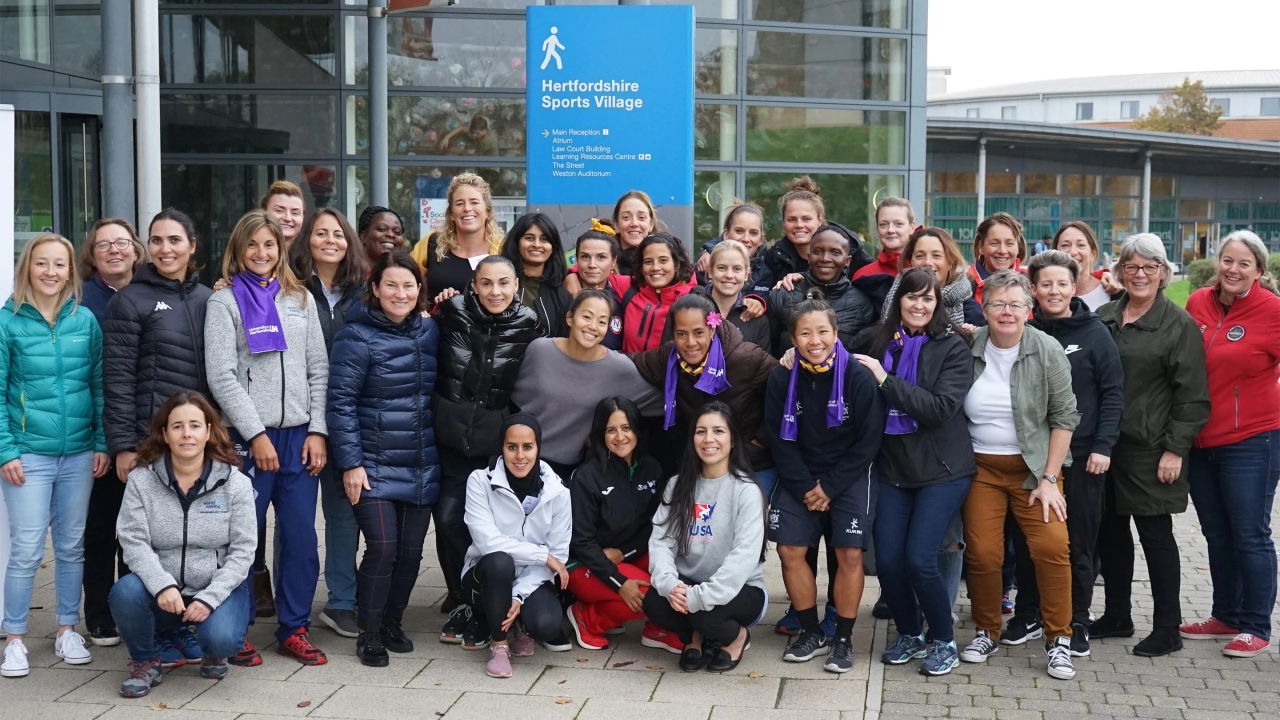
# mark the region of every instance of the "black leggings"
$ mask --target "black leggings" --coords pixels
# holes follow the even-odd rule
[[[727,603],[704,611],[683,614],[672,608],[668,600],[651,587],[644,597],[643,609],[648,618],[657,625],[676,634],[685,644],[689,644],[695,631],[705,638],[726,646],[736,640],[741,629],[751,625],[760,617],[765,601],[765,593],[761,588],[745,584],[736,597]]]
[[[425,538],[429,528],[432,507],[385,500],[364,496],[352,509],[365,540],[366,548],[357,571],[357,623],[362,632],[375,632],[382,626],[384,618],[399,624],[419,574]]]
[[[492,641],[507,641],[509,632],[501,629],[511,608],[513,598],[512,591],[516,576],[516,566],[510,555],[504,552],[495,552],[484,556],[461,579],[468,604],[480,610],[479,619],[486,624]],[[563,613],[556,586],[549,582],[541,585],[523,601],[518,619],[529,636],[540,641],[549,641],[560,635]]]
[[[466,553],[471,544],[471,537],[465,522],[465,504],[467,480],[472,472],[485,466],[486,459],[469,457],[447,450],[442,450],[440,454],[441,460],[441,491],[434,508],[437,556],[446,585],[449,599],[455,604],[469,605],[462,587],[462,573]]]

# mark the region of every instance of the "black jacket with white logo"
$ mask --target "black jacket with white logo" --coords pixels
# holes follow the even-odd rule
[[[640,458],[633,470],[611,453],[604,469],[596,458],[590,458],[575,471],[569,483],[573,510],[573,526],[570,554],[614,589],[618,590],[627,579],[604,554],[604,548],[618,548],[628,561],[646,553],[653,526],[652,520],[663,497],[666,481],[659,462],[648,456]]]

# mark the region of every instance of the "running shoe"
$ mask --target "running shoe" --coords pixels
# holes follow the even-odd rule
[[[795,611],[794,606],[789,606],[785,614],[776,624],[775,629],[776,633],[793,637],[799,635],[801,630],[800,621]]]
[[[966,662],[975,663],[984,662],[998,651],[999,646],[990,636],[987,630],[978,630],[974,638],[960,654],[960,659]]]
[[[686,649],[684,644],[675,633],[666,630],[647,620],[643,629],[641,641],[643,646],[665,650],[671,653],[679,655]]]
[[[452,611],[448,619],[444,624],[440,633],[440,642],[454,644],[460,644],[468,624],[472,617],[472,612],[470,607],[466,605],[458,605]]]
[[[904,664],[914,659],[927,657],[928,652],[923,634],[917,636],[905,635],[900,635],[893,644],[882,653],[882,663],[896,665]]]
[[[803,630],[796,640],[784,651],[783,660],[787,662],[806,662],[817,656],[828,654],[831,650],[831,643],[824,634]]]
[[[842,674],[850,671],[853,667],[853,652],[850,638],[839,638],[832,642],[830,652],[824,665],[825,671]]]
[[[295,659],[305,665],[322,665],[327,663],[327,657],[324,652],[312,644],[308,637],[307,628],[299,627],[281,643],[277,647],[278,654]]]
[[[1000,644],[1008,646],[1015,646],[1023,644],[1029,640],[1041,638],[1043,634],[1043,627],[1040,619],[1030,618],[1021,618],[1015,615],[1008,622],[1000,638]]]
[[[254,667],[263,665],[262,655],[254,648],[246,634],[242,649],[235,655],[228,659],[229,664],[243,667]]]
[[[948,674],[959,665],[959,656],[955,641],[945,642],[934,641],[930,646],[925,660],[921,664],[919,673],[930,676],[939,676]]]
[[[132,661],[128,663],[129,675],[122,683],[119,692],[122,697],[129,698],[139,698],[148,695],[151,688],[163,682],[163,675],[158,660],[143,662]]]

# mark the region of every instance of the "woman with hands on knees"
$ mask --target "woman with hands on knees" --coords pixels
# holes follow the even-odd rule
[[[465,649],[491,648],[485,672],[491,677],[506,678],[512,675],[511,658],[532,656],[535,640],[551,651],[568,651],[572,646],[562,630],[563,611],[557,593],[569,585],[567,566],[572,530],[572,511],[569,491],[549,465],[539,458],[543,432],[537,420],[530,415],[514,414],[502,422],[502,453],[490,466],[474,471],[468,480],[465,519],[474,544],[468,549],[463,572],[463,587],[488,639]]]
[[[244,580],[252,565],[258,535],[252,482],[239,471],[240,462],[223,423],[206,398],[195,392],[179,392],[167,400],[155,415],[148,435],[139,446],[138,467],[131,472],[117,526],[121,544],[131,571],[110,590],[110,608],[130,655],[129,674],[120,687],[122,697],[141,698],[164,679],[156,637],[179,631],[188,624],[198,625],[194,636],[202,652],[200,672],[203,678],[219,680],[228,674],[227,658],[241,649],[252,596]]]

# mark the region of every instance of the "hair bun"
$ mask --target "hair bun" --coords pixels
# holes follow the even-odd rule
[[[819,288],[811,288],[805,293],[804,300],[825,301],[824,293]]]
[[[820,195],[820,187],[808,174],[803,176],[793,179],[790,185],[790,191],[794,192],[799,191],[804,191],[812,193],[816,195]]]

